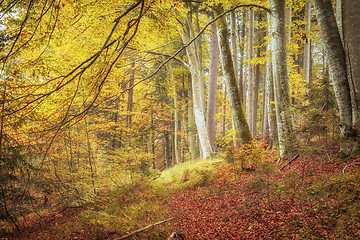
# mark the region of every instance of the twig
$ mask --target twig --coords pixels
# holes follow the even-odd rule
[[[116,240],[120,240],[125,239],[140,232],[144,231],[152,227],[168,222],[174,219],[175,218],[170,218],[165,220],[152,224],[147,226],[143,228],[137,230],[127,235],[116,239]]]
[[[294,157],[283,166],[279,169],[279,172],[281,172],[281,170],[282,170],[288,165],[294,161],[299,157],[299,154],[296,154]]]
[[[348,164],[344,167],[342,172],[343,172],[344,175],[345,173],[346,168],[347,168],[354,165],[360,165],[360,162],[356,162]]]

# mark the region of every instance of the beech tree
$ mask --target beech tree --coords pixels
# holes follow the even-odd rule
[[[285,2],[277,0],[269,0],[270,8],[272,13],[271,18],[271,42],[272,62],[272,66],[274,86],[274,92],[276,113],[278,136],[280,152],[280,159],[287,156],[291,152],[293,145],[295,139],[292,138],[293,130],[292,113],[292,109],[290,96],[290,92],[287,63],[286,39],[285,16]]]
[[[203,89],[204,85],[201,72],[201,65],[198,48],[196,42],[192,42],[186,50],[187,55],[189,63],[192,82],[192,90],[194,113],[195,121],[199,138],[200,145],[202,152],[201,151],[203,159],[210,157],[212,150],[209,140],[207,126],[206,128],[204,98],[205,98]],[[186,13],[185,28],[185,32],[182,36],[183,41],[186,43],[190,41],[195,35],[191,18],[191,12]]]
[[[252,139],[252,138],[248,124],[246,120],[245,114],[238,88],[235,72],[232,60],[230,47],[229,42],[229,35],[228,28],[225,17],[221,17],[216,23],[218,27],[219,40],[220,44],[220,56],[223,68],[223,73],[228,94],[233,118],[235,127],[238,133],[239,141],[244,144],[249,143]],[[223,7],[218,5],[214,7],[216,17],[217,16],[221,15],[224,11]]]
[[[216,113],[217,93],[217,80],[218,76],[219,58],[219,51],[218,47],[219,47],[217,32],[216,24],[215,22],[211,24],[210,43],[210,58],[209,75],[208,92],[207,115],[207,123],[209,138],[213,151],[217,151],[216,140],[216,121],[215,117]]]
[[[345,52],[341,40],[331,2],[330,0],[315,0],[314,3],[321,36],[329,68],[330,77],[332,81],[335,95],[338,103],[340,118],[340,129],[342,138],[343,138],[340,149],[340,154],[347,157],[351,151],[351,140],[354,136],[353,121],[352,104],[350,90],[347,73]]]

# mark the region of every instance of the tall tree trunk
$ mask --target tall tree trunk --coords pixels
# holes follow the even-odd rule
[[[291,43],[291,33],[292,15],[292,0],[288,1],[287,0],[286,8],[285,17],[285,22],[286,32],[287,42],[290,43]],[[282,1],[285,2],[286,2],[285,0]]]
[[[237,49],[237,45],[236,26],[236,18],[235,11],[232,11],[230,17],[231,23],[230,27],[231,31],[231,48],[233,64],[234,64],[235,76],[238,82],[238,64]]]
[[[239,38],[240,57],[239,62],[240,62],[239,67],[239,73],[238,86],[240,94],[240,95],[242,98],[243,107],[244,106],[246,106],[246,102],[245,101],[246,97],[244,72],[244,51],[245,37],[245,33],[246,25],[244,19],[244,15],[246,14],[243,14],[243,17],[241,25],[241,33],[238,34]],[[239,27],[239,33],[240,31],[240,25]]]
[[[179,125],[178,106],[177,99],[176,84],[174,78],[173,70],[170,62],[168,65],[168,66],[170,82],[172,86],[173,95],[174,113],[174,159],[176,164],[179,164],[179,152],[178,141]]]
[[[134,88],[132,87],[134,84],[135,74],[135,70],[133,70],[130,77],[129,86],[128,96],[127,109],[127,118],[128,126],[132,126],[132,118],[133,104]],[[132,69],[135,69],[135,63],[134,61],[131,65]]]
[[[210,47],[210,58],[209,81],[208,86],[207,119],[207,123],[209,138],[213,152],[217,151],[216,150],[216,122],[215,117],[216,113],[217,91],[218,66],[219,62],[219,54],[218,45],[219,47],[218,41],[217,30],[215,22],[211,24]]]
[[[252,126],[253,126],[252,130],[252,134],[255,138],[257,131],[257,122],[258,104],[259,92],[260,74],[260,64],[256,64],[255,68],[254,87],[254,92],[253,107]],[[257,51],[256,57],[259,58],[260,56],[260,48],[258,48]]]
[[[191,159],[192,160],[194,160],[199,156],[198,149],[196,142],[196,126],[194,118],[193,98],[192,89],[192,85],[191,76],[189,73],[188,78],[188,126],[188,131],[189,135],[188,140],[189,138],[189,148]]]
[[[285,3],[281,0],[269,0],[272,13],[271,22],[271,39],[272,61],[274,88],[275,101],[278,135],[279,141],[280,159],[281,159],[291,153],[293,147],[294,139],[291,139],[293,129],[292,118],[292,111],[290,95],[287,61],[286,39],[285,24]]]
[[[311,81],[312,77],[311,71],[312,72],[311,64],[312,60],[311,47],[311,40],[308,36],[310,35],[311,25],[311,0],[308,0],[308,1],[305,8],[305,18],[306,22],[305,27],[305,32],[307,36],[306,41],[304,48],[304,52],[303,71],[303,78],[307,83],[309,88],[311,86],[312,80]]]
[[[360,131],[360,11],[359,0],[342,0],[342,21],[343,39],[346,59],[347,71],[348,80],[351,92],[352,104],[352,123],[353,127],[356,131],[357,145],[353,145],[358,154],[360,150],[360,141],[359,137]]]
[[[249,62],[248,72],[247,97],[248,97],[247,104],[247,121],[249,125],[252,134],[254,129],[253,122],[254,100],[254,64],[250,63]],[[249,30],[248,51],[248,59],[251,60],[254,58],[254,49],[253,51],[254,45],[254,11],[252,8],[249,13]]]
[[[340,116],[340,130],[343,140],[340,148],[340,155],[346,156],[350,154],[350,146],[352,143],[344,140],[350,140],[353,135],[352,120],[352,111],[350,89],[347,77],[345,58],[345,54],[338,29],[332,6],[331,0],[314,0],[314,4],[319,27],[327,61],[328,61],[330,78],[332,82],[336,99],[338,104]]]
[[[250,131],[245,115],[244,110],[238,88],[233,65],[229,43],[229,34],[225,17],[224,16],[218,19],[216,23],[218,27],[218,31],[220,46],[220,56],[223,67],[223,70],[225,82],[228,92],[229,100],[231,108],[232,114],[239,139],[240,143],[244,144],[249,143],[252,139]],[[215,13],[217,16],[223,13],[224,11],[223,7],[219,6],[215,6]]]
[[[265,104],[267,109],[268,115],[267,114],[268,119],[269,135],[269,140],[270,148],[271,148],[278,143],[278,133],[277,128],[276,113],[274,101],[275,101],[274,94],[273,72],[272,71],[272,63],[269,58],[268,58],[265,65],[265,87],[267,90],[267,98],[265,98]],[[267,46],[266,52],[271,52],[271,44],[270,42]],[[267,17],[270,21],[270,15],[268,12]],[[269,30],[268,29],[269,33],[271,32],[270,28]]]
[[[236,38],[237,40],[236,33],[236,18],[235,11],[232,11],[230,14],[230,29],[231,47],[232,59],[234,67],[236,81],[238,85],[238,66],[237,47],[237,43]],[[235,134],[233,137],[233,142],[234,146],[237,146],[238,144]],[[232,122],[232,128],[235,129],[235,124],[233,119]]]
[[[200,35],[195,42],[198,52],[200,71],[200,76],[202,80],[204,75],[203,72],[203,67],[202,69],[203,63],[203,48],[202,39],[202,35]],[[200,30],[199,11],[197,6],[195,9],[195,15],[196,31],[199,32]],[[203,84],[201,86],[202,96],[204,96],[202,100],[204,102],[202,103],[204,107],[206,106],[205,97],[205,83],[203,80]]]
[[[201,77],[201,69],[200,60],[196,43],[191,43],[186,49],[188,60],[190,66],[190,70],[192,81],[192,85],[193,105],[194,109],[195,121],[199,139],[203,159],[210,157],[212,153],[212,149],[210,143],[207,130],[205,118],[204,93],[203,91],[204,87],[204,83]],[[186,25],[185,34],[182,35],[182,38],[185,43],[189,42],[194,36],[193,25],[191,19],[191,13],[186,13]]]
[[[171,166],[171,162],[170,145],[169,133],[168,131],[164,131],[164,143],[165,141],[164,147],[165,163],[165,167],[168,168]]]

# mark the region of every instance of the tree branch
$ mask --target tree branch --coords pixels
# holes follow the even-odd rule
[[[256,7],[265,10],[270,13],[271,13],[271,9],[255,4],[243,4],[234,7],[217,16],[217,17],[210,21],[199,31],[197,35],[190,40],[190,41],[180,48],[172,55],[166,60],[164,62],[160,64],[156,70],[148,76],[138,81],[128,88],[124,89],[121,93],[122,94],[127,91],[133,88],[139,84],[151,78],[160,71],[160,69],[170,61],[170,60],[175,58],[179,53],[185,49],[191,44],[198,38],[201,36],[208,26],[209,26],[214,22],[223,16],[239,8],[244,7]]]
[[[170,218],[165,220],[164,220],[147,226],[143,228],[137,230],[127,235],[116,239],[116,240],[120,240],[125,239],[134,235],[141,232],[146,230],[152,227],[168,222],[174,219],[175,218]]]

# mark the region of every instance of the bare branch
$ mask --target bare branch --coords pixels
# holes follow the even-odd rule
[[[239,8],[244,7],[256,7],[267,11],[271,13],[271,10],[267,8],[260,5],[254,4],[243,4],[234,7],[226,11],[207,23],[198,33],[196,36],[195,36],[187,43],[180,48],[172,55],[166,60],[157,67],[155,71],[148,76],[138,81],[128,88],[125,89],[121,92],[123,93],[133,88],[139,84],[151,78],[158,73],[163,66],[167,64],[170,60],[175,58],[179,53],[185,49],[191,44],[198,38],[201,36],[208,26],[209,26],[214,22],[223,16]]]

